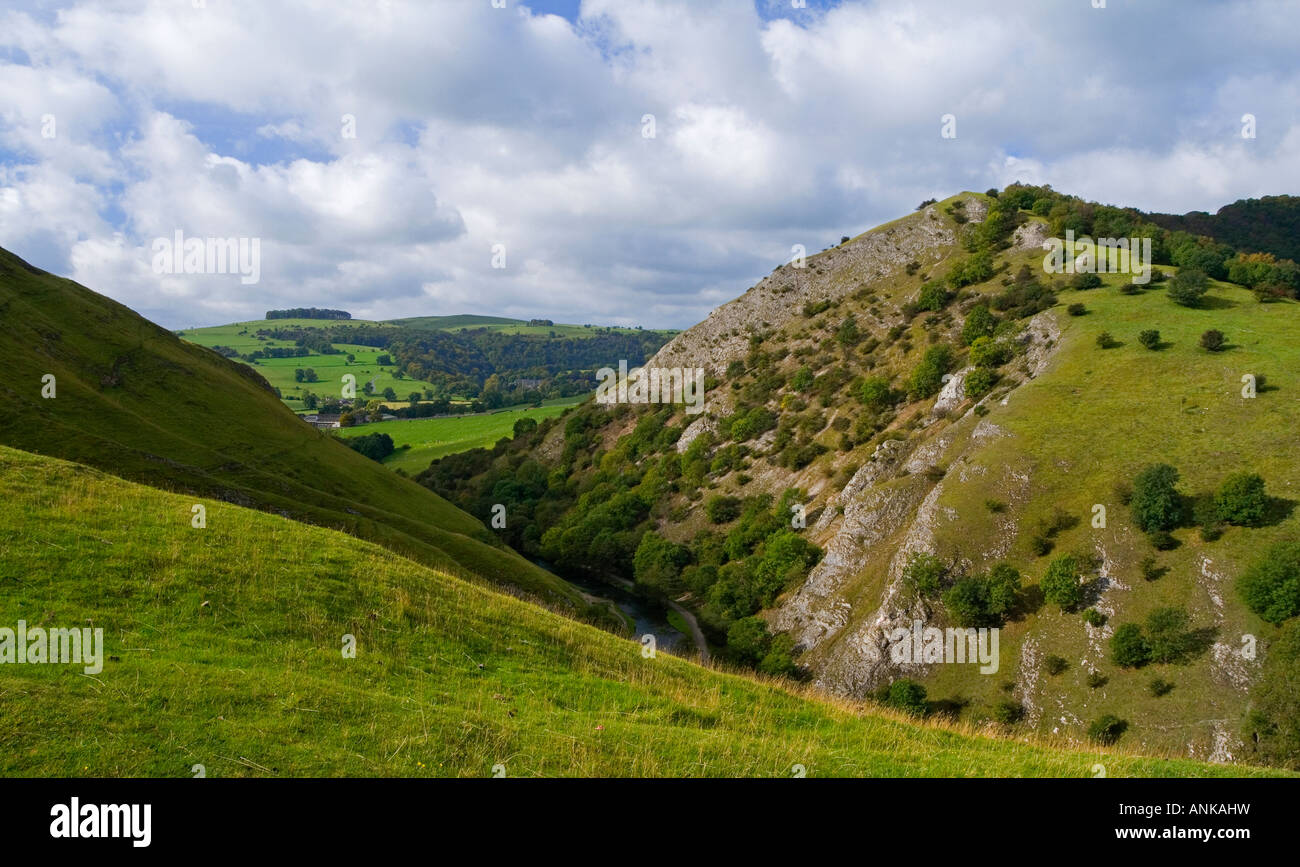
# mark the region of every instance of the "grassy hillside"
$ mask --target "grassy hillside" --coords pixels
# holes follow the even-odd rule
[[[0,382],[0,396],[7,409],[0,417],[0,443],[92,465],[128,479],[276,512],[292,518],[347,531],[425,563],[511,584],[553,602],[585,606],[576,590],[505,548],[479,521],[306,425],[284,407],[255,370],[176,337],[115,302],[74,283],[37,270],[0,249],[0,353],[6,360],[7,375]],[[57,397],[42,399],[43,376],[56,377]]]
[[[515,422],[523,418],[531,418],[539,421],[558,416],[568,408],[582,402],[582,397],[548,401],[540,408],[529,407],[498,411],[493,413],[453,417],[388,421],[351,427],[343,436],[359,436],[374,433],[384,433],[390,436],[398,450],[382,462],[387,467],[415,474],[425,470],[434,459],[469,449],[492,447],[500,438],[512,436]]]
[[[189,526],[193,499],[122,481],[86,467],[0,447],[0,623],[104,629],[104,671],[90,677],[73,665],[0,665],[0,774],[36,776],[190,776],[196,763],[211,777],[316,775],[491,776],[497,764],[510,776],[791,776],[797,764],[810,776],[1030,775],[1095,776],[1094,764],[1104,764],[1108,776],[1201,776],[1255,774],[1263,771],[987,737],[964,730],[921,724],[852,703],[815,699],[776,685],[705,669],[666,655],[643,659],[640,645],[438,572],[353,537],[208,499],[206,530]],[[357,639],[355,659],[342,657],[343,635]]]
[[[1251,613],[1239,596],[1236,579],[1276,542],[1300,539],[1300,471],[1294,461],[1300,418],[1300,304],[1213,279],[1200,306],[1175,304],[1170,288],[1184,268],[1157,265],[1171,280],[1133,287],[1127,274],[1103,275],[1095,289],[1044,271],[1041,241],[1065,224],[1106,236],[1128,236],[1125,213],[1036,189],[1033,210],[975,192],[956,195],[774,273],[663,348],[650,365],[705,367],[713,378],[704,414],[692,418],[673,406],[587,407],[496,454],[445,457],[421,479],[467,508],[508,491],[511,514],[530,516],[506,531],[513,543],[567,569],[594,564],[689,604],[729,656],[772,669],[800,667],[823,689],[860,698],[906,678],[924,685],[933,712],[974,724],[1010,718],[1018,730],[1085,741],[1090,723],[1110,713],[1127,722],[1122,741],[1143,749],[1223,759],[1253,755],[1253,730],[1245,724],[1279,629]],[[1014,606],[999,614],[1001,665],[996,676],[980,676],[964,665],[893,663],[889,630],[917,619],[936,627],[964,625],[944,594],[1004,561],[1021,574]],[[1180,663],[1117,665],[1109,642],[1116,630],[1170,606],[1186,614],[1196,650]],[[1178,468],[1183,514],[1169,550],[1158,550],[1134,520],[1122,489],[1146,466],[1162,462]],[[1262,475],[1270,500],[1263,524],[1201,534],[1192,506],[1240,471]],[[1078,554],[1074,576],[1084,598],[1067,611],[1044,599],[1044,578],[1058,557]],[[915,553],[937,557],[933,586],[919,588],[908,565]],[[1203,349],[1200,336],[1211,329],[1227,335],[1220,352]],[[1241,397],[1245,373],[1265,383],[1253,400]],[[789,504],[803,505],[807,527],[791,526]],[[1160,331],[1154,350],[1138,340],[1149,329]],[[1093,526],[1095,505],[1106,507],[1106,526]],[[1253,637],[1258,656],[1242,654]]]

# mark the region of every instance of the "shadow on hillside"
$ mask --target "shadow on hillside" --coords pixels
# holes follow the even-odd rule
[[[1276,526],[1291,517],[1299,502],[1280,497],[1268,497],[1266,502],[1264,518],[1260,525],[1266,527]]]
[[[1238,302],[1219,296],[1207,294],[1201,297],[1198,309],[1209,310],[1219,310],[1228,309],[1240,306]]]
[[[947,718],[952,721],[958,721],[964,708],[970,705],[970,699],[960,696],[935,700],[928,702],[931,715]]]

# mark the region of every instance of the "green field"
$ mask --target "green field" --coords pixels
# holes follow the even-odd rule
[[[538,421],[560,415],[565,409],[583,402],[584,396],[545,401],[542,408],[518,408],[483,414],[439,418],[398,420],[358,426],[349,429],[345,436],[356,436],[374,433],[387,433],[399,449],[382,463],[392,469],[400,468],[413,475],[427,468],[433,459],[475,448],[491,448],[500,438],[512,436],[515,422],[521,418],[532,418]]]
[[[811,776],[1093,776],[1099,762],[1110,776],[1240,776],[1272,771],[982,736],[973,730],[919,723],[863,705],[817,699],[793,687],[710,670],[664,654],[644,659],[640,645],[434,570],[350,536],[222,502],[160,492],[78,465],[0,447],[0,623],[104,629],[103,671],[86,675],[81,665],[3,665],[0,675],[0,773],[7,776],[190,777],[193,764],[204,764],[208,777],[333,776],[489,777],[502,764],[508,776],[791,776],[797,763]],[[207,507],[207,528],[191,527],[191,506]],[[356,658],[343,658],[346,635],[356,638]]]
[[[336,355],[312,355],[301,357],[260,359],[253,365],[271,385],[280,389],[282,397],[295,411],[306,411],[300,400],[307,391],[324,398],[342,397],[343,376],[348,373],[355,377],[358,396],[362,394],[365,383],[374,381],[374,395],[380,395],[390,386],[403,402],[412,391],[420,392],[433,387],[430,383],[395,376],[394,365],[380,366],[375,360],[388,351],[372,347],[339,343],[334,345],[342,352]],[[258,349],[294,346],[294,342],[270,339],[260,340],[254,335],[258,329],[281,327],[324,327],[337,324],[377,325],[356,320],[343,321],[296,319],[252,321],[178,332],[185,339],[205,347],[225,346],[246,354]],[[320,381],[311,383],[300,383],[295,380],[295,369],[313,369]],[[348,363],[347,354],[354,354],[355,360]]]

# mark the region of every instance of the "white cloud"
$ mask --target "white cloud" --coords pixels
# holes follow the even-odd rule
[[[56,10],[0,15],[0,244],[175,326],[243,318],[276,306],[342,306],[360,317],[497,311],[571,321],[686,326],[766,273],[798,242],[814,249],[906,212],[922,198],[1027,179],[1104,201],[1162,210],[1214,209],[1242,196],[1296,191],[1300,183],[1300,71],[1287,33],[1299,0],[1252,0],[1187,9],[1177,1],[1108,4],[972,0],[957,13],[941,0],[848,1],[830,10],[765,21],[750,0],[585,0],[577,23],[518,6],[497,10],[484,0],[358,2],[210,0],[204,10],[168,0],[72,0]],[[263,280],[250,287],[227,275],[155,275],[149,267],[149,244],[179,228],[192,235],[260,237]],[[1258,117],[1259,138],[1240,139],[1240,117],[1248,111]],[[958,138],[940,137],[940,116],[956,114]],[[42,138],[40,122],[49,113],[58,117],[58,137]],[[509,268],[490,267],[495,243],[505,243]],[[655,116],[655,138],[641,135],[644,114]],[[343,115],[355,118],[356,138],[343,137]]]

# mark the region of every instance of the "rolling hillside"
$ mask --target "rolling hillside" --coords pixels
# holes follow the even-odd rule
[[[515,477],[511,543],[571,571],[598,567],[691,606],[731,658],[765,669],[803,672],[820,690],[856,698],[922,688],[931,712],[976,725],[999,719],[1021,731],[1085,742],[1095,722],[1114,715],[1124,744],[1216,760],[1300,761],[1293,722],[1295,694],[1271,649],[1294,624],[1265,622],[1242,598],[1239,578],[1282,544],[1300,539],[1300,470],[1294,460],[1300,426],[1300,311],[1289,288],[1262,279],[1254,289],[1208,278],[1205,295],[1176,304],[1199,268],[1229,272],[1226,252],[1207,240],[1167,235],[1137,211],[1090,204],[1046,188],[1012,187],[1000,194],[960,193],[774,272],[661,349],[647,367],[702,367],[708,372],[707,412],[690,417],[678,406],[592,406],[488,456],[470,452],[437,461],[421,480],[471,510]],[[1101,236],[1154,235],[1159,276],[1135,286],[1127,274],[1045,274],[1042,242],[1066,229]],[[1001,630],[1000,668],[988,677],[965,665],[893,659],[890,634],[917,621],[931,628],[996,624]],[[1142,470],[1161,463],[1177,470],[1158,531],[1142,524],[1131,498]],[[1257,513],[1248,522],[1222,519],[1224,483],[1256,474],[1264,481]],[[1178,654],[1119,660],[1114,642],[1137,629],[1145,642],[1166,628],[1177,634]],[[993,575],[1015,575],[1010,602],[990,602]],[[1259,385],[1254,396],[1244,395],[1246,375]]]
[[[346,531],[433,566],[519,588],[550,603],[585,610],[587,605],[575,589],[507,549],[476,519],[309,427],[287,410],[256,371],[179,338],[106,297],[32,267],[0,249],[0,350],[9,372],[0,385],[6,412],[0,416],[0,443],[95,466],[122,477],[159,487],[275,512],[288,517]],[[55,398],[42,398],[45,376],[55,377]]]
[[[807,776],[1095,776],[1100,763],[1109,777],[1257,775],[1261,770],[985,736],[970,729],[925,724],[857,703],[812,697],[802,690],[702,668],[670,656],[643,657],[640,645],[439,572],[347,535],[209,499],[207,528],[190,527],[191,498],[133,484],[80,465],[0,447],[0,623],[104,629],[103,671],[87,676],[78,665],[0,665],[0,775],[191,777],[200,764],[208,777],[335,776],[793,776],[801,765]],[[355,658],[344,658],[344,635],[356,638]]]

